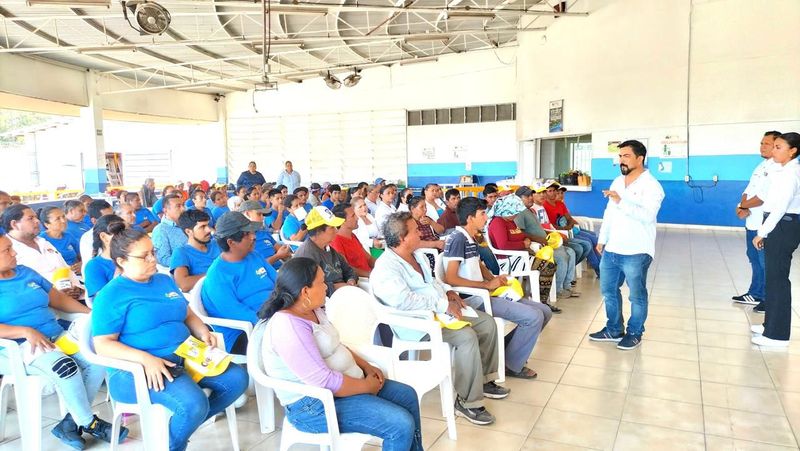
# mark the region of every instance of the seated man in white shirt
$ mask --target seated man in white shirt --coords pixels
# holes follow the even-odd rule
[[[78,278],[55,247],[45,239],[39,236],[40,222],[31,208],[23,204],[16,204],[7,208],[0,219],[0,224],[6,232],[12,243],[13,250],[17,253],[16,260],[19,265],[27,266],[38,273],[47,280],[53,283],[54,287],[77,300],[83,298],[84,291]]]
[[[414,252],[420,247],[420,237],[416,222],[407,211],[389,215],[384,226],[387,249],[376,262],[370,278],[374,293],[380,302],[397,310],[428,310],[440,315],[450,315],[457,319],[462,319],[462,310],[466,305],[458,294],[432,276],[426,256]],[[495,417],[484,408],[483,397],[499,399],[505,398],[511,391],[492,382],[498,366],[498,352],[496,324],[490,315],[477,311],[477,317],[463,318],[472,324],[459,329],[442,328],[442,337],[453,349],[453,383],[457,396],[455,407],[457,416],[462,416],[474,424],[487,425],[495,421]],[[424,333],[408,330],[397,330],[398,336],[405,339],[418,340],[424,337]]]

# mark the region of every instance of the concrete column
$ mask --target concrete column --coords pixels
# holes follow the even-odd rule
[[[227,124],[227,114],[226,99],[223,97],[219,97],[215,99],[217,101],[218,117],[218,126],[222,137],[221,141],[222,147],[222,153],[221,158],[217,160],[218,164],[216,170],[217,180],[216,178],[216,183],[228,183],[228,147]]]
[[[83,164],[84,188],[85,192],[89,194],[104,193],[108,184],[105,152],[102,109],[103,111],[102,98],[97,92],[97,77],[94,71],[89,70],[86,74],[86,83],[88,106],[80,109],[79,126],[81,130],[82,143],[81,144]]]

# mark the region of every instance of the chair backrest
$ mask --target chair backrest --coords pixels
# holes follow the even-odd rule
[[[440,281],[444,281],[444,278],[446,270],[444,266],[443,258],[443,254],[439,254],[435,257],[434,272],[434,277]]]
[[[208,316],[203,304],[201,295],[202,287],[204,282],[205,276],[197,281],[193,289],[190,291],[188,300],[190,308],[200,317],[206,317]]]
[[[372,295],[357,287],[345,286],[336,290],[326,303],[326,314],[339,333],[341,341],[347,343],[373,343],[375,330],[379,323],[375,310],[379,303]]]
[[[498,260],[498,264],[500,268],[500,273],[510,274],[516,272],[529,270],[528,269],[530,258],[527,251],[499,250],[493,245],[487,224],[484,235],[485,240],[489,248]]]

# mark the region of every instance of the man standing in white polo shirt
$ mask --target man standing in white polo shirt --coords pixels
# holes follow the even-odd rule
[[[630,140],[619,144],[620,170],[622,174],[613,181],[609,190],[602,191],[608,201],[599,236],[597,249],[602,255],[600,266],[601,292],[604,299],[607,318],[606,326],[600,331],[589,335],[590,340],[616,342],[619,349],[630,350],[640,346],[648,308],[648,295],[646,286],[647,272],[654,256],[656,233],[656,218],[664,197],[664,192],[660,184],[644,166],[647,150],[640,141]],[[625,333],[620,287],[623,276],[630,290],[631,316]]]
[[[752,311],[764,313],[763,302],[765,298],[765,253],[763,249],[756,249],[752,242],[763,222],[763,201],[769,185],[768,173],[774,165],[772,154],[775,139],[781,134],[777,131],[770,131],[765,133],[761,141],[760,152],[763,161],[754,169],[749,182],[741,197],[740,202],[737,206],[736,213],[739,218],[745,220],[746,236],[746,254],[751,266],[751,285],[746,293],[732,298],[734,302],[757,306]]]

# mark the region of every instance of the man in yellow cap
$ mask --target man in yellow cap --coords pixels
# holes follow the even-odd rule
[[[317,206],[310,210],[305,219],[309,239],[302,244],[296,251],[294,256],[311,258],[319,264],[325,275],[325,280],[327,287],[327,295],[330,296],[337,288],[347,285],[355,286],[358,281],[358,276],[343,256],[329,246],[336,236],[337,228],[344,223],[344,219],[337,217],[325,206]]]

